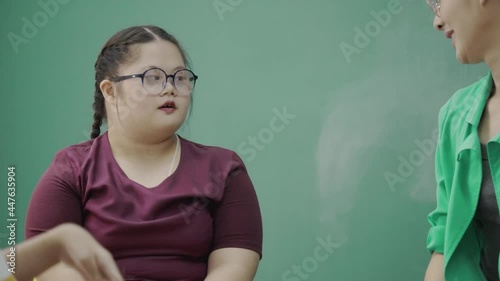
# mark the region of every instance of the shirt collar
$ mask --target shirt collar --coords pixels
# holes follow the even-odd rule
[[[484,109],[489,98],[491,94],[493,85],[494,85],[491,71],[488,75],[483,78],[471,89],[470,93],[466,99],[465,105],[468,112],[466,116],[466,121],[473,126],[478,127],[483,114]]]
[[[489,72],[488,75],[483,78],[473,85],[471,87],[468,91],[467,96],[464,101],[460,101],[460,106],[463,111],[465,121],[470,125],[474,127],[461,144],[459,148],[458,159],[462,151],[467,150],[473,150],[480,152],[481,150],[479,137],[477,129],[479,125],[486,103],[490,96],[492,87],[494,85],[491,72]]]

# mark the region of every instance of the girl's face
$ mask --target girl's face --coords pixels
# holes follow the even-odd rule
[[[164,81],[163,71],[168,75],[172,75],[178,70],[186,68],[183,58],[178,48],[170,42],[162,40],[157,40],[148,43],[138,44],[130,47],[131,59],[119,67],[117,76],[126,76],[136,74],[142,74],[153,67],[158,69],[147,72],[144,78],[144,86],[141,78],[132,78],[112,83],[114,95],[106,99],[111,102],[106,108],[109,119],[113,118],[113,126],[119,126],[135,136],[153,139],[158,137],[162,138],[174,134],[182,125],[187,115],[191,98],[190,93],[179,81],[185,81],[185,77],[176,78],[176,88],[172,77],[167,78],[165,88],[158,81]]]
[[[474,64],[484,61],[487,52],[491,49],[492,41],[492,37],[496,37],[498,32],[492,23],[494,17],[498,17],[492,10],[492,6],[498,6],[498,3],[492,3],[499,0],[439,0],[440,7],[434,21],[434,27],[439,31],[443,31],[445,36],[453,41],[452,43],[456,50],[457,60],[462,63]]]

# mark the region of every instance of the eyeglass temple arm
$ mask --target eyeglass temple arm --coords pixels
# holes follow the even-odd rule
[[[122,76],[111,78],[110,80],[115,82],[119,82],[127,79],[136,78],[140,78],[142,79],[144,75],[145,74],[134,74],[132,75]]]

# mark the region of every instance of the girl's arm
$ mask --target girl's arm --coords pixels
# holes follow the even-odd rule
[[[50,280],[85,280],[92,281],[103,280],[122,281],[123,279],[118,270],[110,253],[105,249],[89,234],[84,229],[77,225],[71,224],[63,224],[53,229],[39,235],[20,244],[16,247],[16,266],[14,276],[19,281],[29,281],[34,277],[61,262],[72,268],[73,273],[70,279],[65,279],[55,276],[51,276]],[[4,256],[7,257],[7,251],[4,251]],[[44,280],[43,276],[40,280]]]

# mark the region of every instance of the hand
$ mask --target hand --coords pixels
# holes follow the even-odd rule
[[[117,267],[111,254],[104,248],[85,230],[78,225],[70,224],[64,224],[54,228],[54,237],[55,241],[58,245],[60,260],[70,266],[74,268],[88,281],[124,281]]]

